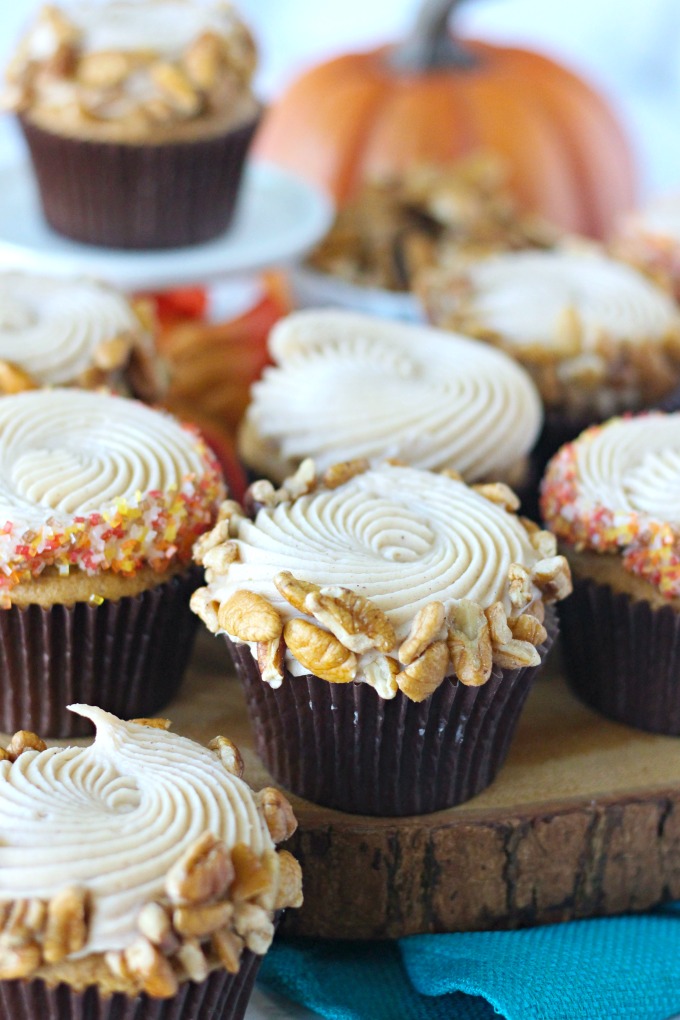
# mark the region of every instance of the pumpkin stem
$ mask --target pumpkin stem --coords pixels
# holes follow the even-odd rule
[[[390,56],[390,64],[397,70],[408,72],[424,72],[429,70],[451,68],[470,68],[476,65],[477,59],[452,34],[449,29],[449,20],[463,0],[424,0],[419,12],[414,28],[404,42],[393,50]]]

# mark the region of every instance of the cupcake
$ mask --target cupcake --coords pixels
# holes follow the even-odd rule
[[[571,590],[567,563],[557,552],[554,537],[511,511],[517,504],[509,487],[497,483],[472,489],[452,476],[387,464],[370,468],[344,463],[318,477],[309,461],[279,490],[260,482],[250,489],[251,517],[235,503],[224,503],[219,524],[195,545],[195,559],[206,566],[206,584],[192,596],[192,607],[213,633],[224,634],[244,686],[259,755],[277,782],[310,801],[353,813],[394,816],[426,813],[457,804],[488,786],[503,762],[527,693],[556,633],[552,610],[544,607]]]
[[[31,155],[46,219],[57,232],[85,243],[124,248],[167,248],[204,242],[222,233],[231,222],[246,154],[257,124],[259,108],[250,88],[256,57],[251,36],[230,5],[216,0],[79,0],[63,7],[45,5],[20,43],[8,70],[6,103],[17,112]]]
[[[312,310],[294,314],[279,322],[270,335],[269,348],[276,365],[265,370],[262,380],[253,386],[252,399],[239,434],[240,455],[249,469],[280,483],[311,456],[322,473],[337,462],[391,458],[403,459],[413,466],[435,470],[454,469],[470,482],[501,479],[518,487],[527,481],[528,455],[537,440],[542,422],[541,400],[528,374],[505,354],[465,338],[423,326],[392,323],[354,313]]]
[[[293,856],[274,847],[297,826],[289,804],[276,789],[255,794],[242,779],[242,761],[230,740],[218,736],[207,748],[167,731],[168,720],[121,720],[99,708],[74,704],[70,709],[98,729],[90,747],[48,748],[34,733],[19,731],[0,754],[0,1012],[14,1020],[56,1020],[65,1016],[103,1020],[242,1019],[261,958],[270,946],[278,911],[301,903],[300,869]]]
[[[121,294],[104,283],[84,278],[59,278],[23,272],[0,272],[0,392],[9,393],[49,386],[77,386],[90,389],[102,387],[152,400],[161,396],[164,388],[164,372],[156,355],[152,333],[136,308]]]
[[[421,279],[421,295],[434,323],[488,341],[518,359],[533,377],[546,407],[546,422],[539,453],[544,462],[564,442],[575,437],[585,426],[619,413],[654,406],[672,394],[680,383],[680,313],[671,298],[634,268],[608,257],[593,246],[544,252],[512,252],[475,262],[458,272],[427,275]]]
[[[680,195],[672,194],[658,199],[645,208],[631,213],[624,217],[612,242],[612,248],[618,257],[630,262],[656,280],[675,295],[676,300],[680,300]]]
[[[121,715],[149,715],[168,702],[178,688],[191,647],[194,629],[188,601],[200,578],[190,564],[192,543],[213,524],[225,490],[215,461],[198,434],[167,415],[125,398],[79,390],[35,390],[0,398],[0,668],[1,672],[0,731],[11,731],[25,727],[53,736],[70,736],[83,731],[83,721],[62,709],[67,699],[86,697]]]
[[[574,595],[560,608],[568,679],[579,697],[608,717],[653,732],[680,735],[680,458],[680,414],[652,413],[613,421],[591,428],[561,450],[550,463],[543,483],[542,508],[544,519],[559,539],[562,552],[567,556],[574,576]]]

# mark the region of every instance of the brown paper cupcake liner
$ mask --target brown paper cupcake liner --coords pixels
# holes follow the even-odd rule
[[[487,684],[471,688],[447,678],[427,701],[415,704],[400,692],[391,700],[384,700],[366,683],[332,684],[309,674],[295,678],[287,670],[281,688],[273,689],[263,681],[248,646],[227,641],[245,691],[258,753],[277,784],[310,801],[345,812],[378,816],[421,815],[456,805],[482,791],[491,783],[504,761],[523,705],[540,667],[494,671]],[[548,638],[540,650],[543,660],[557,635],[556,615],[550,609],[546,618]]]
[[[611,587],[586,578],[575,581],[573,594],[559,606],[567,680],[577,696],[590,706],[609,718],[643,730],[670,735],[680,735],[680,615],[670,606],[655,608],[645,600],[633,600],[629,594],[614,592]]]
[[[200,582],[203,573],[193,569],[135,596],[104,602],[98,606],[83,602],[46,608],[36,605],[0,610],[0,731],[32,730],[43,736],[64,738],[91,734],[91,723],[65,710],[68,703],[93,703],[123,718],[151,716],[168,703],[178,690],[193,644],[198,619],[189,609],[189,598]]]
[[[184,982],[176,996],[166,1000],[155,999],[143,994],[133,998],[120,993],[104,997],[94,985],[81,992],[76,992],[64,983],[50,989],[42,980],[0,982],[0,1017],[14,1020],[242,1020],[251,994],[261,958],[247,951],[243,955],[239,972],[234,976],[222,970],[214,971],[203,983]]]
[[[45,218],[52,228],[61,234],[87,244],[130,249],[157,249],[198,244],[217,237],[227,229],[234,212],[246,156],[258,123],[257,118],[222,135],[178,143],[142,144],[120,144],[67,137],[46,131],[22,117],[20,123],[30,150]]]

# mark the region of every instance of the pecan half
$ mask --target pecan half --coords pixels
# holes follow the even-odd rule
[[[397,675],[396,682],[400,690],[411,700],[415,702],[422,702],[435,691],[445,678],[449,660],[449,654],[446,641],[436,641],[429,646],[426,651]]]
[[[320,592],[307,595],[304,603],[306,611],[310,613],[321,623],[327,627],[344,646],[354,652],[362,653],[374,648],[386,653],[392,650],[398,641],[392,625],[383,611],[368,599],[345,588],[334,586],[322,588]]]
[[[279,592],[293,608],[300,612],[305,613],[305,600],[308,594],[321,592],[320,586],[310,582],[300,580],[296,578],[288,571],[283,571],[274,576],[273,583]]]
[[[396,678],[400,671],[400,663],[392,657],[380,654],[364,665],[364,678],[376,691],[381,698],[389,700],[396,696],[398,689]]]
[[[41,751],[46,750],[47,746],[45,742],[34,733],[30,731],[21,730],[14,733],[6,749],[7,754],[10,760],[14,761],[23,753],[30,750]]]
[[[516,619],[508,622],[514,638],[531,643],[534,647],[538,647],[547,640],[547,631],[540,621],[534,616],[528,613],[525,613]]]
[[[283,624],[279,612],[262,596],[249,590],[241,590],[234,593],[218,610],[218,618],[221,628],[231,636],[245,642],[267,642],[277,640],[281,637]]]
[[[282,637],[273,641],[257,643],[257,660],[262,679],[273,688],[278,688],[283,681],[284,672],[285,646]]]
[[[485,614],[479,605],[471,600],[464,599],[454,603],[449,612],[449,625],[447,643],[454,670],[460,682],[470,686],[478,686],[487,682],[491,674],[493,664],[491,639],[488,622]]]
[[[445,612],[444,605],[440,602],[434,601],[421,608],[415,615],[408,637],[401,645],[398,652],[399,659],[404,665],[408,665],[421,655],[432,642],[439,637],[445,622]]]
[[[357,659],[355,654],[349,650],[332,634],[321,629],[308,621],[297,618],[287,622],[284,629],[284,640],[291,653],[301,665],[315,675],[330,682],[345,683],[353,681],[357,670]]]

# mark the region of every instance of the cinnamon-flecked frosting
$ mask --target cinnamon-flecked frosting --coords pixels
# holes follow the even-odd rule
[[[153,358],[153,341],[131,305],[119,292],[98,281],[82,278],[59,278],[21,272],[0,272],[0,361],[18,369],[27,378],[14,380],[17,387],[76,385],[91,387],[103,384],[120,385],[123,373],[135,351],[141,352],[148,358]],[[0,372],[0,389],[7,390],[7,381]]]
[[[486,479],[519,479],[525,458],[536,441],[542,422],[541,400],[528,374],[505,354],[468,339],[430,328],[387,322],[373,317],[337,311],[312,310],[291,314],[273,329],[268,346],[276,365],[265,370],[262,380],[255,384],[240,435],[241,455],[251,468],[280,482],[294,471],[306,456],[312,457],[320,471],[339,461],[365,457],[370,459],[399,458],[419,468],[458,470],[470,483]]]
[[[225,632],[233,641],[249,643],[254,655],[262,654],[264,637],[250,637],[239,616],[231,627],[233,599],[244,591],[264,600],[284,625],[285,664],[294,676],[314,672],[292,652],[286,636],[286,623],[306,614],[282,593],[281,572],[321,590],[318,594],[343,601],[343,588],[358,596],[386,619],[387,644],[361,640],[354,650],[359,652],[351,678],[373,684],[383,697],[394,697],[398,689],[375,664],[390,652],[392,673],[398,665],[397,648],[408,637],[418,613],[437,602],[441,618],[430,639],[445,639],[447,621],[464,604],[474,603],[482,611],[499,604],[505,621],[533,611],[542,618],[543,568],[558,574],[564,567],[552,537],[510,511],[517,505],[507,487],[495,485],[474,490],[458,479],[413,468],[385,464],[361,469],[341,485],[333,478],[308,480],[306,493],[289,495],[285,487],[258,510],[254,521],[225,503],[220,524],[196,544],[195,557],[205,565],[208,584],[193,595],[192,606],[212,632]],[[337,635],[326,614],[313,612],[315,623]],[[515,572],[522,577],[522,595],[518,597],[511,580]],[[265,678],[276,687],[283,678],[274,671]],[[251,491],[254,500],[263,489],[256,484]]]
[[[94,722],[97,733],[89,747],[47,747],[36,735],[21,731],[12,738],[0,761],[0,978],[42,976],[50,985],[64,979],[78,988],[89,982],[134,994],[143,990],[155,998],[170,998],[185,977],[200,981],[218,965],[237,972],[244,947],[263,955],[272,939],[274,910],[302,902],[299,868],[289,854],[277,854],[274,844],[292,834],[296,825],[289,803],[271,787],[256,795],[241,777],[244,764],[231,741],[218,736],[207,748],[169,731],[167,720],[123,721],[95,706],[71,705],[71,710]]]
[[[112,0],[102,3],[91,0],[79,0],[65,6],[45,5],[21,41],[7,72],[8,86],[7,103],[47,130],[105,140],[140,140],[175,136],[189,125],[198,124],[209,133],[252,119],[258,109],[250,88],[256,60],[253,39],[231,4],[217,0]]]
[[[72,709],[97,725],[97,737],[90,747],[51,748],[40,752],[26,751],[13,763],[0,761],[0,901],[29,898],[50,899],[68,885],[84,886],[93,896],[89,935],[81,954],[123,949],[138,936],[137,918],[145,903],[163,896],[167,873],[193,842],[208,829],[231,850],[238,843],[246,843],[258,857],[275,847],[250,789],[244,781],[226,770],[216,753],[172,732],[120,720],[99,708],[76,705]]]
[[[640,407],[671,390],[680,378],[680,318],[677,307],[667,293],[634,268],[592,247],[544,251],[507,252],[471,262],[458,271],[425,277],[421,291],[433,322],[488,340],[519,359],[531,372],[547,405],[582,410],[588,407],[603,415]]]
[[[81,390],[37,390],[0,398],[0,588],[5,591],[53,566],[63,575],[73,568],[92,574],[108,570],[132,576],[143,565],[161,572],[190,557],[191,543],[214,522],[224,488],[217,462],[196,431],[183,426],[169,415],[124,398]]]
[[[680,597],[680,414],[651,413],[629,418],[617,419],[586,431],[578,439],[562,448],[549,464],[542,487],[542,512],[547,525],[562,539],[579,550],[587,549],[602,553],[621,553],[624,568],[648,581],[669,598]]]

